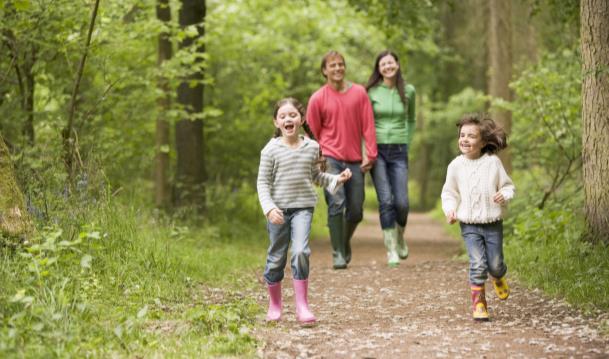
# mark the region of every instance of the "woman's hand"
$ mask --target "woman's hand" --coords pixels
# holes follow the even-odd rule
[[[272,224],[279,225],[284,223],[284,218],[283,213],[280,209],[276,208],[274,208],[267,214],[267,218]]]
[[[338,183],[344,183],[348,181],[352,176],[352,172],[348,168],[339,174],[338,181]]]

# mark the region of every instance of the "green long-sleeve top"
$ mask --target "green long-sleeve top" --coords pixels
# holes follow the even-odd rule
[[[408,99],[407,110],[402,102],[396,87],[391,88],[387,87],[383,82],[369,90],[369,95],[373,108],[375,123],[377,142],[379,144],[410,144],[415,130],[415,100],[416,92],[414,86],[407,84],[405,87],[405,94]]]

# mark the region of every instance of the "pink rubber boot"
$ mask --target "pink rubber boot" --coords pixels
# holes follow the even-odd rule
[[[309,324],[314,323],[316,319],[309,309],[307,297],[308,285],[308,280],[299,280],[293,279],[294,293],[295,300],[296,304],[296,316],[298,321],[304,324]]]
[[[276,321],[280,320],[282,308],[282,303],[281,282],[267,284],[269,295],[269,305],[266,318],[267,321]]]

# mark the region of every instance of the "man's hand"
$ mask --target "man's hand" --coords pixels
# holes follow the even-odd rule
[[[270,222],[276,225],[279,225],[284,223],[284,219],[283,212],[279,209],[277,208],[273,208],[267,215],[267,217]]]
[[[370,161],[366,156],[365,158],[363,158],[360,168],[363,174],[370,170],[373,166],[374,162],[374,160]]]

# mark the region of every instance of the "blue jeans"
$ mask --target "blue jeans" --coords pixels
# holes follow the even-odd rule
[[[327,156],[328,169],[327,167],[327,173],[338,174],[348,168],[352,171],[352,176],[350,180],[345,183],[342,187],[338,189],[337,193],[333,195],[324,190],[325,199],[328,206],[328,217],[344,214],[346,221],[352,224],[356,224],[362,221],[363,217],[364,187],[364,175],[361,171],[360,167],[361,163],[357,162],[349,162],[341,161]]]
[[[403,227],[406,226],[409,209],[408,188],[408,144],[378,144],[378,157],[371,172],[379,204],[380,220],[382,229],[392,228],[395,227],[396,223]]]
[[[496,278],[500,278],[504,276],[507,271],[507,267],[504,262],[503,253],[503,231],[502,220],[487,224],[472,224],[460,223],[462,236],[466,245],[470,261],[469,280],[471,284],[478,285],[483,285],[487,278],[489,273]]]
[[[311,253],[309,245],[309,238],[314,208],[294,208],[292,209],[282,209],[284,217],[284,224],[277,225],[267,221],[267,228],[270,240],[270,245],[268,249],[264,277],[267,283],[275,283],[281,281],[284,277],[284,269],[286,265],[288,248],[291,241],[291,264],[292,274],[294,279],[303,280],[308,278],[309,274],[309,258]]]

